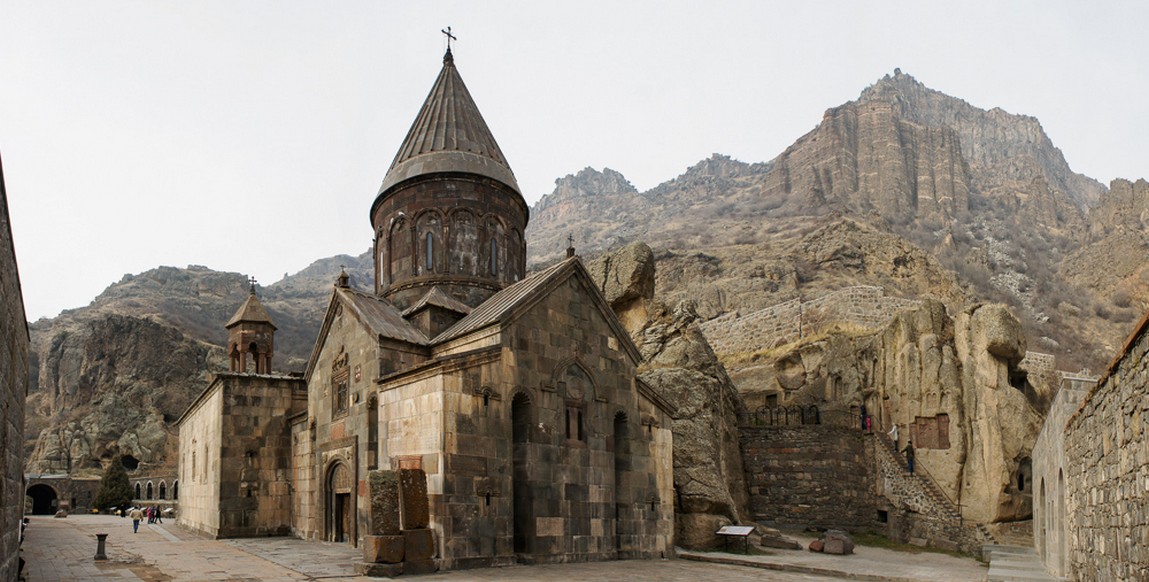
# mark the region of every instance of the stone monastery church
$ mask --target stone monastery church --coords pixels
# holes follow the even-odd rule
[[[220,372],[180,419],[179,473],[182,525],[219,537],[282,535],[346,543],[364,548],[365,568],[412,572],[537,562],[663,557],[673,551],[672,437],[668,404],[635,377],[640,354],[572,248],[559,263],[527,277],[524,231],[530,213],[513,173],[464,84],[448,48],[441,71],[382,182],[369,214],[374,234],[375,277],[373,294],[352,288],[345,274],[336,283],[304,375],[273,373],[275,325],[253,290],[228,324],[230,371]]]

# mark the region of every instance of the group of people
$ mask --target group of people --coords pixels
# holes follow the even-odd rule
[[[911,441],[907,441],[907,445],[902,451],[906,457],[908,472],[914,474],[915,458],[914,448]],[[864,403],[860,408],[861,419],[860,422],[863,430],[869,432],[872,428],[872,418],[867,414],[867,410]],[[894,423],[888,434],[893,442],[896,451],[898,448],[899,437],[898,432],[898,425]]]
[[[146,517],[148,524],[162,524],[162,512],[158,506],[149,506],[145,508],[134,507],[122,513],[133,520],[133,533],[138,533],[138,528],[140,521]]]

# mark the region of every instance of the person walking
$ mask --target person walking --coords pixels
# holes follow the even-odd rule
[[[898,426],[895,422],[891,429],[888,433],[894,445],[895,452],[898,448],[898,441],[899,437],[898,432]]]
[[[138,533],[138,528],[140,521],[143,517],[143,513],[138,507],[134,507],[130,510],[129,515],[133,522],[133,533]]]
[[[907,447],[903,450],[906,456],[909,474],[913,474],[914,472],[915,456],[914,449],[912,445],[912,441],[907,441]]]
[[[162,517],[163,511],[157,505],[155,515],[155,523],[160,524],[162,524]]]
[[[860,425],[863,431],[868,431],[868,417],[866,405],[863,403],[860,407]]]

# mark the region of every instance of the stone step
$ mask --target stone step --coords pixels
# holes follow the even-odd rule
[[[1043,565],[1032,547],[990,544],[983,547],[983,555],[989,559],[990,565],[987,577],[987,582],[1044,582],[1058,580],[1047,573]]]

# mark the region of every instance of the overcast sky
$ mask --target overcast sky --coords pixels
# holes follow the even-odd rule
[[[84,305],[121,276],[161,266],[195,264],[253,275],[267,285],[321,257],[360,253],[370,246],[369,206],[398,147],[439,71],[445,45],[441,28],[454,27],[456,64],[531,202],[552,191],[555,179],[588,166],[619,170],[640,190],[650,189],[717,151],[747,162],[770,160],[818,123],[826,109],[856,98],[863,89],[898,66],[928,86],[980,106],[1036,116],[1074,170],[1101,180],[1149,177],[1149,44],[1145,40],[1147,2],[667,2],[493,2],[83,1],[5,0],[0,25],[0,145],[28,319]]]

